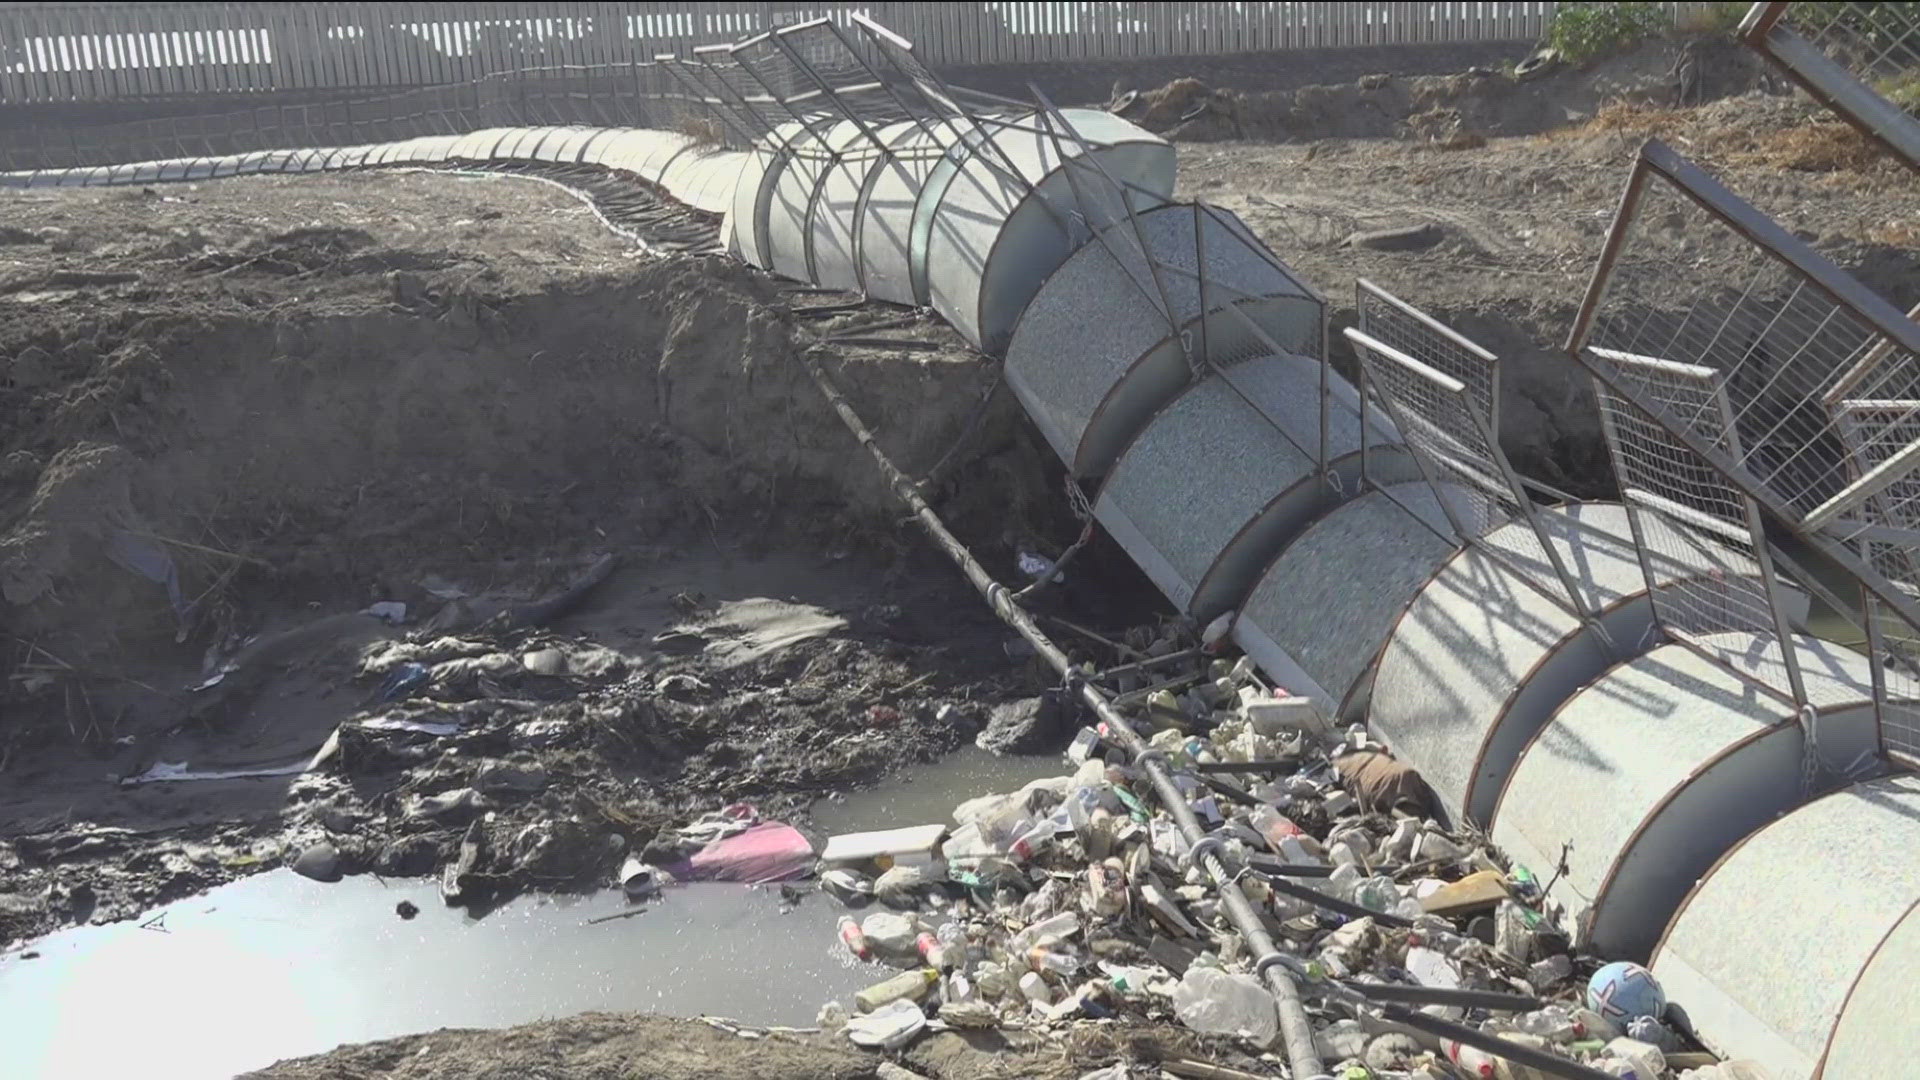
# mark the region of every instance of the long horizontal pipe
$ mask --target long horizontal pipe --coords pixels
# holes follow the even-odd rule
[[[1072,683],[1111,737],[1144,770],[1159,798],[1194,851],[1193,862],[1206,872],[1215,885],[1227,916],[1255,956],[1258,970],[1276,999],[1281,1033],[1291,1074],[1299,1080],[1331,1080],[1319,1058],[1295,979],[1306,967],[1278,949],[1222,858],[1206,846],[1211,841],[1165,768],[1163,754],[1152,750],[1098,689],[1077,675],[1070,660],[946,526],[908,478],[890,460],[861,419],[810,354],[802,353],[799,360],[858,442],[867,449],[898,498],[911,510],[915,521],[962,572],[1001,620],[1022,636],[1041,658]],[[1610,1080],[1609,1074],[1488,1033],[1389,1003],[1378,1004],[1385,1017],[1569,1080]],[[1315,989],[1352,1007],[1373,1003],[1363,988],[1315,979]]]

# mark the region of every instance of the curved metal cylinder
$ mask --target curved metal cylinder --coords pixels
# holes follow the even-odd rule
[[[1363,718],[1374,666],[1398,615],[1458,546],[1440,499],[1476,534],[1491,524],[1492,502],[1472,489],[1448,483],[1435,488],[1423,481],[1394,484],[1369,491],[1331,510],[1288,544],[1264,571],[1235,617],[1231,635],[1247,654],[1290,693],[1314,696],[1331,714],[1353,719]]]
[[[1213,208],[1170,204],[1141,212],[1136,219],[1148,253],[1164,265],[1157,284],[1148,266],[1123,264],[1139,247],[1128,221],[1108,226],[1106,240],[1086,242],[1046,279],[1019,319],[1006,352],[1005,378],[1038,428],[1077,477],[1103,476],[1139,430],[1189,383],[1192,369],[1182,346],[1220,365],[1268,350],[1246,326],[1249,320],[1284,350],[1306,356],[1319,354],[1324,303],[1265,248],[1235,216]],[[1204,301],[1195,271],[1204,254],[1210,283]],[[1158,305],[1162,285],[1171,305],[1173,331]]]
[[[805,221],[812,283],[822,287],[864,293],[864,267],[860,258],[860,223],[864,210],[863,198],[871,172],[883,166],[892,151],[886,135],[870,126],[856,126],[849,121],[837,126],[827,142],[840,145],[832,162],[819,174]],[[890,149],[884,155],[875,144],[875,139]]]
[[[765,208],[767,249],[765,268],[776,274],[800,281],[814,281],[810,252],[812,211],[821,180],[845,152],[862,137],[858,127],[845,120],[808,129],[795,122],[781,127],[787,141],[778,171],[772,175],[770,195]]]
[[[1760,690],[1731,667],[1781,686],[1777,645],[1769,656],[1764,637],[1735,632],[1702,639],[1727,662],[1714,662],[1687,645],[1665,645],[1615,667],[1569,699],[1523,751],[1497,807],[1490,836],[1511,858],[1550,882],[1549,895],[1566,906],[1579,946],[1610,956],[1645,961],[1688,890],[1735,842],[1801,802],[1805,740],[1795,706]],[[1808,697],[1820,711],[1818,739],[1822,755],[1842,762],[1878,749],[1878,732],[1867,660],[1841,646],[1797,635],[1789,642],[1802,664]]]
[[[1920,778],[1909,774],[1866,782],[1826,795],[1761,828],[1740,842],[1693,888],[1653,953],[1652,971],[1710,1049],[1726,1056],[1764,1061],[1775,1080],[1807,1080],[1820,1076],[1890,1080],[1908,1075],[1920,1054],[1920,1025],[1914,1024],[1913,973],[1920,964],[1920,827]]]
[[[1534,583],[1554,581],[1554,571],[1526,521],[1509,522],[1482,538],[1500,557],[1470,546],[1448,560],[1400,616],[1378,662],[1369,705],[1369,728],[1398,755],[1416,766],[1434,792],[1437,809],[1455,823],[1487,824],[1522,748],[1563,702],[1617,661],[1644,652],[1658,640],[1645,579],[1634,545],[1626,508],[1616,503],[1586,502],[1541,509],[1535,515],[1573,576],[1582,609],[1597,613],[1589,625]],[[1664,561],[1654,564],[1660,582],[1666,585],[1712,569]],[[1804,618],[1805,597],[1790,593],[1787,602]],[[1657,546],[1664,550],[1692,550],[1677,542]]]
[[[1328,415],[1329,477],[1318,476],[1320,363],[1301,356],[1266,356],[1249,361],[1194,384],[1154,417],[1133,441],[1105,481],[1093,509],[1096,517],[1170,600],[1202,624],[1239,605],[1274,555],[1315,517],[1357,491],[1361,462],[1357,396],[1345,382],[1333,376]],[[1415,479],[1418,467],[1376,409],[1369,417],[1369,474],[1384,482]]]
[[[924,295],[916,291],[913,257],[916,218],[923,206],[921,196],[929,176],[953,146],[962,144],[962,130],[951,120],[928,120],[920,122],[904,121],[879,129],[878,137],[890,150],[884,159],[868,170],[856,199],[859,210],[854,226],[862,288],[872,298],[903,304],[924,305]],[[843,204],[845,197],[838,178],[830,176],[827,197]]]
[[[1122,216],[1116,199],[1109,214],[1106,200],[1084,207],[1074,191],[1101,188],[1107,181],[1088,169],[1069,176],[1065,161],[1080,156],[1079,146],[1046,114],[1033,114],[1014,121],[983,121],[994,148],[943,159],[929,175],[923,195],[937,199],[926,240],[923,277],[928,301],[969,343],[994,356],[1004,350],[1018,318],[1045,279],[1096,231]],[[1092,148],[1089,153],[1113,181],[1130,187],[1128,198],[1135,209],[1146,209],[1170,197],[1175,181],[1174,150],[1165,141],[1113,115],[1093,110],[1063,110],[1068,123]]]

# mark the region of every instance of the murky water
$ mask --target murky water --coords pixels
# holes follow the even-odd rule
[[[932,764],[911,767],[878,787],[816,802],[809,812],[818,831],[828,834],[938,823],[952,825],[952,811],[958,804],[980,795],[1013,791],[1033,780],[1071,773],[1073,767],[1060,755],[998,757],[970,745]]]
[[[283,870],[261,875],[158,910],[150,929],[131,922],[59,932],[32,945],[38,959],[0,958],[0,1075],[12,1078],[140,1077],[144,1080],[218,1077],[355,1042],[447,1027],[496,1027],[593,1010],[638,1010],[685,1016],[722,1015],[757,1023],[810,1025],[819,1005],[886,977],[888,970],[855,963],[835,946],[836,904],[817,894],[783,915],[777,890],[702,883],[672,890],[645,914],[591,926],[586,920],[627,908],[617,891],[577,898],[525,897],[477,921],[443,905],[430,883],[356,877],[328,886]],[[421,909],[412,921],[397,917],[394,906],[405,898]]]
[[[754,1023],[810,1025],[819,1005],[886,977],[891,970],[853,962],[838,946],[833,925],[843,909],[817,894],[784,913],[778,890],[706,883],[674,888],[642,915],[594,925],[589,920],[629,909],[616,890],[583,897],[524,897],[477,920],[443,905],[430,881],[381,881],[367,875],[322,885],[281,869],[157,909],[140,920],[64,931],[31,944],[34,960],[15,952],[0,959],[0,1076],[8,1078],[136,1076],[146,1080],[224,1076],[341,1045],[446,1027],[497,1027],[596,1010],[727,1016]],[[1057,756],[999,758],[970,747],[932,765],[915,767],[879,787],[815,805],[814,826],[827,833],[949,821],[953,806],[976,795],[1009,790],[1068,768]],[[420,908],[410,921],[394,913],[402,899]]]

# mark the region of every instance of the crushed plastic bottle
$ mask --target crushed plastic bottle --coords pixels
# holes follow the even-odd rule
[[[1039,1005],[1051,1005],[1054,1001],[1053,991],[1038,972],[1029,971],[1020,977],[1018,985],[1021,992],[1030,1002]]]
[[[856,1009],[864,1013],[870,1013],[897,1001],[909,1000],[916,1001],[925,996],[930,989],[939,982],[939,973],[931,968],[920,968],[899,973],[888,979],[873,985],[855,994]]]

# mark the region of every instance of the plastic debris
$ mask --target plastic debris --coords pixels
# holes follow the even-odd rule
[[[1162,640],[1129,642],[1147,657],[1180,656],[1114,677],[1138,728],[1164,757],[1179,798],[1211,834],[1209,845],[1296,970],[1304,997],[1325,1002],[1309,1015],[1327,1075],[1372,1080],[1456,1077],[1535,1080],[1555,1074],[1536,1063],[1555,1057],[1615,1075],[1664,1080],[1677,1072],[1654,1055],[1688,1052],[1683,1037],[1659,1021],[1667,1003],[1643,968],[1611,964],[1589,983],[1593,960],[1576,957],[1539,880],[1525,867],[1508,865],[1478,834],[1451,831],[1429,817],[1425,782],[1371,742],[1364,728],[1334,729],[1311,701],[1255,684],[1251,664]],[[1214,1061],[1133,1066],[1136,1076],[1270,1076],[1280,1013],[1215,885],[1148,778],[1100,727],[1074,727],[1070,717],[1060,733],[1077,731],[1058,776],[961,802],[951,823],[834,836],[818,861],[823,891],[853,908],[877,898],[894,910],[841,919],[841,936],[856,955],[903,969],[862,992],[847,1033],[886,1018],[888,1039],[912,1040],[930,1021],[942,1028],[1053,1031],[1111,1018],[1171,1021],[1223,1041]],[[1387,1019],[1389,1002],[1479,1034],[1464,1044]],[[1529,1066],[1469,1044],[1491,1039],[1537,1055]]]
[[[849,1018],[844,1027],[847,1036],[855,1045],[891,1051],[907,1045],[926,1028],[927,1020],[921,1009],[911,1001],[896,1000],[869,1013]]]
[[[1185,1025],[1200,1033],[1234,1035],[1262,1048],[1271,1044],[1278,1033],[1278,1014],[1271,992],[1252,976],[1231,974],[1216,968],[1195,967],[1190,969],[1172,994],[1176,1014]]]

